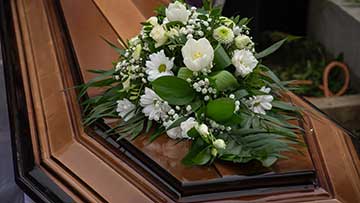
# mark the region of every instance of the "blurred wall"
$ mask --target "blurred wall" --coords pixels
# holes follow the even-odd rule
[[[360,5],[349,4],[348,1],[342,0],[310,0],[308,19],[308,33],[309,37],[321,42],[333,56],[343,52],[345,61],[348,64],[351,71],[351,86],[358,91],[360,91],[360,21]]]

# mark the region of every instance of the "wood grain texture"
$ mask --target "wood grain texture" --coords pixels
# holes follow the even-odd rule
[[[15,15],[13,20],[17,33],[16,37],[18,44],[15,48],[19,50],[20,54],[21,73],[26,91],[26,101],[24,105],[28,110],[28,116],[34,148],[34,154],[38,157],[37,162],[41,169],[50,175],[54,181],[78,202],[175,202],[170,193],[164,191],[158,182],[152,179],[148,173],[140,168],[127,156],[127,152],[116,148],[103,140],[97,131],[85,132],[81,124],[80,110],[74,90],[62,91],[76,84],[73,73],[77,66],[73,60],[81,54],[74,55],[71,50],[70,35],[64,31],[63,19],[59,13],[59,4],[48,0],[34,0],[30,1],[14,0],[12,4],[12,11]],[[243,194],[239,192],[234,193],[230,199],[220,195],[209,195],[201,201],[224,202],[336,202],[360,202],[360,194],[359,159],[349,138],[344,131],[299,98],[291,94],[292,102],[307,109],[304,114],[308,133],[305,138],[308,144],[310,155],[317,173],[319,187],[306,191],[293,191],[285,190],[274,193],[262,193],[258,191],[247,192]],[[125,25],[117,19],[119,14],[111,10],[114,6],[115,1],[108,4],[102,0],[102,13],[111,12],[116,19],[108,22],[117,24],[115,31],[126,32],[128,36],[137,30],[127,30]],[[190,197],[181,201],[195,202],[201,200],[196,197]],[[164,166],[171,167],[172,161],[164,161]],[[135,14],[139,17],[130,19],[143,20],[142,14]],[[126,1],[131,8],[135,8],[130,1]],[[292,163],[283,163],[291,168]],[[169,157],[174,158],[170,153]]]

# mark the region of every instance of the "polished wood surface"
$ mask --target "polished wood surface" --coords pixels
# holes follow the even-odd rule
[[[87,60],[90,56],[99,58],[99,62],[107,62],[107,58],[101,54],[84,53],[81,34],[75,39],[73,34],[82,30],[74,31],[71,26],[78,25],[73,17],[74,22],[70,23],[68,15],[74,15],[63,0],[60,4],[45,0],[35,0],[31,1],[15,0],[11,3],[16,37],[23,84],[26,94],[26,100],[23,106],[27,108],[30,129],[37,163],[42,170],[49,174],[55,182],[77,202],[176,202],[171,193],[164,190],[163,186],[146,171],[138,167],[138,163],[128,157],[126,151],[115,143],[111,144],[109,138],[94,130],[85,132],[81,124],[80,110],[74,89],[63,91],[73,86],[77,83],[75,75],[78,64],[81,70],[88,70],[87,64],[93,64]],[[259,191],[234,192],[230,198],[227,194],[215,195],[208,194],[207,198],[194,196],[179,201],[249,202],[360,202],[360,173],[359,158],[349,137],[345,131],[298,97],[291,95],[292,102],[305,108],[304,116],[306,132],[305,140],[308,144],[309,153],[316,172],[317,186],[306,191],[293,191],[291,187],[275,193],[263,193]],[[99,31],[107,33],[114,37],[128,28],[117,19],[123,14],[110,9],[119,2],[126,2],[131,8],[135,8],[141,13],[141,9],[136,7],[132,1],[117,1],[82,1],[83,4],[95,3],[103,15],[93,14],[104,19],[97,19],[98,22],[109,22],[96,24]],[[172,160],[179,158],[174,154],[167,154],[168,161],[161,160],[157,161],[164,167],[173,168],[176,177],[183,180],[192,179],[187,175],[177,171]],[[297,161],[304,164],[293,164],[291,160],[279,163],[281,167],[273,170],[285,170],[294,171],[297,167],[308,169],[313,167],[305,160]],[[148,153],[161,154],[158,148],[153,147]],[[226,174],[235,174],[239,172],[229,171],[227,167],[221,173]],[[146,15],[136,14],[139,18],[130,18],[142,21]],[[97,33],[89,33],[88,39],[98,37]],[[165,141],[162,147],[172,147],[172,143]],[[127,36],[131,36],[137,30],[129,30]],[[99,68],[94,59],[94,68]],[[85,8],[94,9],[93,4]],[[108,141],[104,142],[102,136]]]

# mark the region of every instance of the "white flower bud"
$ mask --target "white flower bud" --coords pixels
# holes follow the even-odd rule
[[[225,149],[226,147],[226,145],[223,139],[216,139],[213,144],[217,149]]]
[[[197,130],[199,133],[200,134],[204,136],[210,135],[209,134],[209,130],[207,125],[206,124],[202,124],[198,126]]]

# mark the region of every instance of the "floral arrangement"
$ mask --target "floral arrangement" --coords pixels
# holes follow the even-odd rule
[[[89,125],[100,119],[109,118],[117,118],[108,132],[118,134],[120,139],[127,137],[132,140],[143,133],[149,134],[149,142],[166,134],[169,138],[192,142],[188,154],[184,156],[183,163],[187,165],[201,165],[210,164],[217,159],[239,163],[246,163],[252,160],[260,161],[267,168],[283,157],[282,152],[296,149],[293,145],[302,144],[297,134],[301,128],[288,122],[298,118],[299,108],[281,100],[286,83],[279,80],[270,69],[261,64],[261,59],[272,53],[282,45],[285,40],[280,41],[261,52],[256,52],[247,25],[250,19],[237,17],[229,18],[221,16],[221,10],[213,7],[205,0],[203,8],[191,7],[180,0],[169,4],[167,8],[161,7],[156,10],[157,15],[143,22],[140,34],[127,41],[120,39],[121,49],[107,41],[119,54],[119,58],[114,64],[114,68],[108,71],[91,70],[100,75],[83,86],[80,96],[84,96],[89,88],[98,87],[107,89],[101,95],[85,99],[83,103],[85,116],[84,123]]]

